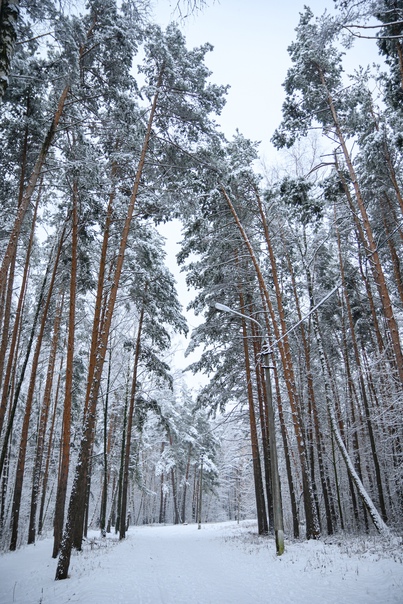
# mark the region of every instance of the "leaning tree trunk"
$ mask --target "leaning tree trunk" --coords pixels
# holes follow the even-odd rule
[[[14,290],[14,282],[16,262],[16,255],[15,253],[10,265],[8,275],[6,291],[4,293],[4,305],[2,305],[0,321],[0,329],[2,336],[0,346],[0,393],[1,391],[1,386],[3,381],[4,367],[9,340],[9,336],[11,313],[12,301]],[[0,431],[1,433],[1,426]]]
[[[394,233],[391,229],[389,223],[385,210],[382,203],[382,217],[385,230],[385,234],[390,252],[393,269],[393,272],[400,300],[400,306],[403,307],[403,282],[401,266],[399,258],[393,238]]]
[[[98,279],[96,296],[89,359],[89,365],[87,381],[87,386],[85,402],[84,418],[85,418],[89,404],[97,359],[97,348],[100,335],[104,307],[105,281],[107,261],[107,255],[114,207],[114,203],[116,195],[115,179],[117,174],[117,163],[113,162],[111,173],[112,188],[109,196],[103,232],[103,238],[98,275]]]
[[[281,337],[278,328],[275,334],[278,341],[280,353],[282,356],[288,394],[293,414],[295,434],[297,438],[302,477],[304,508],[306,520],[306,532],[307,538],[317,538],[320,533],[319,521],[317,516],[316,511],[308,465],[308,457],[304,440],[302,428],[303,424],[300,406],[297,395],[295,391],[295,380],[292,357],[287,333],[287,329],[281,289],[278,275],[276,258],[274,252],[270,235],[267,220],[263,209],[263,205],[257,187],[253,186],[254,191],[258,207],[270,261],[278,311],[280,320],[281,332]],[[275,330],[277,323],[273,321],[273,326]]]
[[[399,331],[381,262],[378,251],[378,245],[373,233],[362,192],[359,183],[353,164],[340,124],[337,112],[330,91],[327,90],[326,80],[322,70],[318,68],[321,81],[327,95],[327,101],[332,117],[336,134],[340,144],[354,190],[358,208],[362,220],[363,230],[365,237],[363,241],[364,247],[369,251],[369,258],[374,280],[379,292],[379,297],[381,302],[386,323],[390,336],[398,374],[401,383],[403,386],[403,356],[400,341]]]
[[[59,98],[57,107],[50,126],[47,132],[23,196],[18,208],[13,227],[2,263],[0,269],[0,296],[4,290],[8,269],[14,255],[22,225],[25,215],[31,201],[32,196],[54,138],[57,128],[65,106],[66,100],[71,88],[71,84],[69,81],[65,86]],[[3,11],[3,6],[18,5],[18,0],[3,0],[0,4],[0,10]],[[87,32],[86,39],[90,37],[96,25],[96,20],[94,19]],[[78,59],[81,64],[84,52],[84,44],[79,47]],[[0,102],[1,100],[1,75],[3,66],[0,55]],[[0,34],[1,32],[2,18],[0,21]]]

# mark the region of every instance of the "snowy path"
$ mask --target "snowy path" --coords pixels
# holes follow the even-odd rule
[[[108,546],[88,545],[82,553],[73,555],[69,580],[58,582],[53,581],[56,562],[50,558],[52,541],[48,539],[15,552],[0,556],[0,604],[6,604],[241,604],[273,604],[280,601],[286,604],[403,604],[403,577],[402,550],[395,561],[391,555],[386,556],[376,539],[364,541],[346,540],[340,546],[315,542],[286,544],[286,554],[280,558],[275,557],[273,540],[260,538],[255,534],[255,528],[249,521],[240,526],[233,523],[205,525],[198,531],[196,525],[139,527],[130,529],[128,539],[121,543],[108,539]]]

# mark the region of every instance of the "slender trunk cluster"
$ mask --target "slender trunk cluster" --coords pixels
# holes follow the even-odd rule
[[[362,222],[362,226],[359,230],[363,246],[367,251],[369,263],[372,271],[374,281],[377,287],[386,323],[390,336],[398,374],[400,380],[403,385],[403,358],[398,327],[394,313],[393,307],[386,281],[379,254],[378,248],[368,214],[365,202],[347,145],[342,130],[332,96],[328,90],[327,92],[327,101],[333,120],[336,134],[340,144],[353,188],[358,209]],[[325,77],[321,69],[318,68],[321,81],[325,89],[327,90],[327,86]],[[348,196],[350,204],[352,205],[352,201],[350,196]],[[352,208],[355,216],[356,211]]]
[[[304,506],[306,518],[306,530],[307,538],[316,538],[319,533],[319,528],[316,519],[308,470],[306,453],[299,414],[299,404],[296,395],[295,380],[286,327],[282,308],[281,293],[275,276],[275,265],[273,262],[272,267],[274,279],[277,284],[276,291],[276,296],[279,307],[280,321],[282,329],[282,335],[280,335],[279,327],[273,312],[273,307],[269,294],[260,266],[246,232],[239,219],[234,206],[229,196],[224,187],[221,188],[222,192],[229,207],[251,258],[266,305],[270,312],[272,320],[273,328],[281,357],[293,419],[293,424],[298,446],[300,464],[303,489]],[[267,244],[270,239],[266,239]],[[270,252],[271,246],[268,247]]]
[[[67,578],[73,540],[77,545],[81,545],[82,531],[84,520],[85,498],[85,484],[88,473],[94,433],[97,402],[110,330],[123,264],[129,230],[139,189],[142,174],[152,130],[153,122],[157,106],[163,71],[161,70],[156,86],[156,91],[150,113],[146,132],[131,196],[121,237],[117,260],[102,324],[100,324],[100,308],[96,308],[94,318],[86,397],[84,426],[77,465],[70,500],[66,527],[64,532],[56,575],[56,579],[63,579]],[[97,304],[102,298],[102,294],[99,290],[104,278],[103,268],[105,264],[105,258],[101,257],[97,297]],[[106,253],[107,242],[104,236],[104,243],[102,252]]]

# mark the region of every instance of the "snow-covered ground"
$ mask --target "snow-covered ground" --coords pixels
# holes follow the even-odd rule
[[[286,553],[281,557],[276,557],[273,539],[257,537],[255,523],[246,521],[238,525],[234,523],[207,524],[197,531],[197,525],[151,526],[131,528],[125,541],[119,543],[113,535],[102,542],[94,532],[82,553],[73,553],[69,580],[54,582],[56,561],[51,558],[52,539],[45,539],[12,553],[0,555],[0,604],[71,604],[268,604],[281,602],[285,604],[403,604],[403,548],[395,544],[391,546],[377,537],[367,538],[336,538],[332,540],[286,543]]]

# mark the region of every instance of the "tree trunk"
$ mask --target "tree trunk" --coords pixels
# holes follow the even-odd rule
[[[109,354],[108,372],[107,381],[107,385],[105,397],[104,410],[103,435],[103,480],[102,495],[100,513],[100,526],[101,536],[106,537],[106,512],[107,506],[108,484],[108,455],[109,451],[108,440],[108,407],[111,378],[112,347],[110,345]]]
[[[126,441],[125,444],[124,463],[122,489],[122,495],[120,517],[119,539],[125,538],[126,526],[127,500],[129,477],[129,467],[131,446],[133,419],[135,403],[135,399],[137,388],[137,380],[138,368],[140,357],[142,332],[144,316],[144,303],[140,313],[135,349],[131,390],[129,407],[127,419]]]
[[[270,531],[274,533],[274,522],[273,503],[271,477],[269,438],[268,419],[267,398],[266,389],[259,356],[261,352],[258,342],[261,344],[261,337],[259,337],[258,330],[255,323],[251,322],[255,368],[256,378],[257,394],[259,406],[259,411],[264,468],[269,526]]]
[[[385,233],[388,245],[390,252],[394,276],[400,300],[401,307],[403,307],[403,283],[402,274],[399,257],[396,248],[395,244],[393,240],[393,232],[391,232],[387,217],[384,209],[382,205],[382,214],[383,222],[385,229]]]
[[[9,267],[7,285],[7,290],[4,313],[4,320],[2,334],[2,338],[0,350],[0,392],[3,378],[4,363],[7,349],[10,319],[11,303],[14,286],[14,280],[17,251],[16,247]],[[22,148],[21,171],[20,176],[17,210],[20,205],[22,200],[24,188],[28,143],[28,119],[27,118],[24,134]],[[32,236],[35,228],[37,209],[41,193],[42,183],[41,181],[36,203],[34,207],[34,213],[31,228],[31,234],[28,245],[30,250],[32,246]],[[30,98],[28,94],[27,102],[26,117],[28,118],[30,111]],[[0,317],[0,326],[3,320]]]
[[[281,395],[281,390],[279,381],[277,365],[275,355],[272,355],[271,361],[273,366],[275,388],[276,394],[277,407],[279,415],[280,426],[284,452],[291,507],[293,526],[293,534],[295,539],[298,539],[300,535],[299,528],[299,514],[291,464],[291,459],[292,455],[290,451],[289,439]],[[272,317],[274,316],[273,309],[269,309],[261,288],[260,291],[263,307],[265,310],[265,317],[267,333],[270,343],[272,335],[269,322],[267,318],[267,311]],[[265,390],[265,381],[263,377],[262,385],[265,396],[265,401],[267,401],[267,394]],[[268,418],[268,410],[266,407],[266,415]]]
[[[349,405],[346,405],[346,412],[350,411],[351,418],[347,421],[353,427],[352,434],[352,446],[353,454],[352,458],[357,474],[362,482],[362,468],[358,435],[359,432],[362,432],[362,426],[359,425],[356,412],[355,403],[357,400],[355,389],[351,372],[348,351],[347,335],[346,333],[344,317],[343,317],[341,322],[342,326],[342,336],[343,340],[340,344],[345,367],[347,384],[346,402],[348,401]],[[363,510],[364,516],[364,522],[367,527],[368,525],[368,520],[366,514],[365,506]],[[357,522],[359,526],[358,508],[357,507],[356,515]],[[329,373],[329,362],[327,362],[328,370]],[[351,493],[353,493],[353,488],[350,487]]]
[[[71,420],[71,413],[73,389],[74,353],[75,329],[75,312],[76,302],[77,280],[78,238],[78,185],[76,179],[73,183],[72,206],[71,270],[70,275],[69,310],[68,333],[66,366],[65,389],[63,412],[61,447],[61,460],[59,469],[54,516],[54,540],[52,557],[56,558],[58,553],[62,537],[66,496],[70,458]]]
[[[159,523],[161,524],[165,523],[165,506],[164,479],[164,474],[162,470],[160,480],[160,502],[159,519]],[[160,456],[162,457],[165,447],[165,442],[163,441],[161,445],[161,449]]]
[[[304,508],[306,520],[306,534],[307,538],[317,538],[320,533],[319,521],[315,511],[315,505],[309,473],[308,462],[308,458],[302,430],[303,425],[300,406],[296,390],[296,384],[290,347],[287,332],[287,328],[285,320],[285,313],[282,298],[282,294],[278,276],[277,265],[266,218],[258,189],[254,187],[255,194],[263,229],[270,260],[278,310],[282,335],[280,335],[273,313],[272,318],[275,334],[278,344],[283,343],[279,348],[282,359],[288,394],[293,416],[294,429],[297,439],[302,478]]]
[[[60,362],[58,377],[54,401],[52,417],[48,440],[48,446],[45,466],[43,476],[42,493],[41,502],[38,520],[38,534],[41,535],[43,527],[45,504],[50,463],[52,454],[54,429],[56,421],[61,379],[61,374],[64,360],[62,355]]]
[[[1,386],[3,379],[4,369],[4,365],[9,339],[9,334],[11,314],[11,308],[14,285],[16,258],[16,253],[10,264],[6,289],[3,309],[4,322],[0,316],[0,329],[2,323],[2,328],[1,332],[2,334],[0,348],[0,393],[1,391]],[[0,434],[1,432],[1,425],[0,427]]]
[[[186,466],[186,470],[184,480],[183,490],[182,505],[182,510],[181,519],[182,523],[185,523],[186,515],[186,503],[187,489],[189,477],[190,469],[191,458],[192,446],[190,442],[188,450],[188,457]]]
[[[121,521],[122,494],[123,484],[125,451],[126,441],[127,424],[129,401],[129,387],[130,367],[128,361],[125,395],[122,436],[121,445],[120,460],[118,477],[117,492],[116,518],[115,525],[115,534],[120,531]]]
[[[179,524],[180,522],[180,516],[179,511],[178,498],[176,480],[175,472],[173,466],[171,469],[172,495],[173,497],[174,517],[174,524]]]

